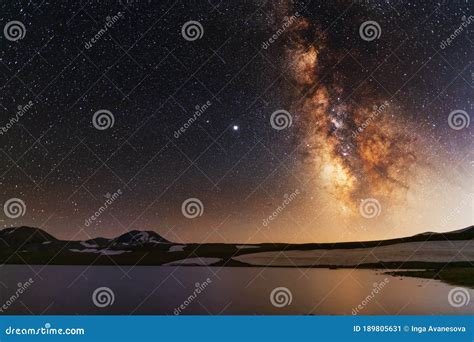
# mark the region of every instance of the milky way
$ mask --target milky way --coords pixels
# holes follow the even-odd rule
[[[406,124],[396,118],[402,116],[388,99],[378,98],[371,94],[365,97],[362,104],[342,100],[344,84],[335,77],[330,76],[323,80],[320,69],[324,69],[319,58],[322,54],[337,54],[337,51],[330,51],[325,44],[325,38],[310,20],[303,18],[298,21],[292,31],[291,43],[287,51],[290,71],[300,87],[303,94],[299,107],[294,108],[302,115],[301,123],[304,141],[303,148],[310,163],[317,173],[322,183],[346,208],[357,209],[362,198],[395,196],[395,192],[408,188],[410,174],[416,161],[414,139]]]

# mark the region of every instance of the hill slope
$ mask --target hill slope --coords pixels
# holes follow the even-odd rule
[[[474,263],[474,226],[459,230],[443,233],[434,233],[430,232],[396,239],[373,241],[333,243],[317,243],[301,244],[269,243],[248,245],[236,244],[177,244],[169,241],[152,231],[130,231],[114,239],[100,238],[84,241],[62,241],[38,228],[22,227],[0,230],[0,264],[11,264],[114,265],[196,265],[290,267],[391,267],[417,268],[451,266],[460,266],[471,267]]]

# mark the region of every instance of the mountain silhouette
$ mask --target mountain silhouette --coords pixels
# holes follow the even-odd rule
[[[369,268],[386,267],[402,267],[406,268],[429,267],[460,266],[470,267],[473,260],[468,259],[473,251],[474,225],[463,229],[441,233],[427,232],[408,237],[374,241],[362,241],[331,243],[310,243],[302,244],[272,243],[252,244],[208,243],[204,244],[192,243],[175,243],[164,238],[154,231],[145,231],[133,230],[111,239],[100,237],[83,241],[68,241],[60,240],[39,228],[29,227],[7,228],[0,231],[0,264],[27,264],[96,265],[199,265],[240,266],[284,266],[265,258],[274,253],[293,256],[294,260],[288,267],[365,267]],[[337,258],[329,259],[326,264],[319,262],[315,256],[322,249],[333,255],[337,251]],[[358,259],[351,259],[349,255],[367,255],[370,262],[361,263]],[[265,260],[269,260],[262,264],[251,260]],[[457,248],[464,250],[464,254],[458,255]],[[411,257],[407,253],[416,252],[415,256]],[[378,253],[380,257],[374,259],[372,256]]]

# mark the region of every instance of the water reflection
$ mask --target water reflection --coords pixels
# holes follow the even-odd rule
[[[276,315],[280,314],[349,315],[355,313],[363,315],[474,314],[474,300],[462,307],[454,308],[448,304],[448,293],[454,287],[439,281],[407,277],[394,277],[385,274],[381,271],[344,269],[246,268],[190,267],[56,266],[27,266],[5,265],[0,268],[0,303],[6,303],[15,292],[19,283],[23,283],[31,277],[35,282],[0,314],[175,314],[215,314]],[[106,287],[112,290],[114,297],[113,305],[100,307],[93,304],[92,295],[98,287]],[[277,286],[289,290],[284,300],[291,296],[291,304],[274,306],[269,295]],[[470,297],[474,299],[474,290],[468,290]]]

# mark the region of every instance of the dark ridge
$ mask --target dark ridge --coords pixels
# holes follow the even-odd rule
[[[271,243],[251,244],[251,246],[258,246],[264,250],[278,250],[282,249],[293,250],[326,249],[337,249],[368,248],[408,242],[441,241],[470,240],[474,239],[474,225],[466,228],[449,232],[439,233],[427,232],[408,237],[399,238],[384,240],[329,243],[311,243],[301,244]],[[61,241],[39,228],[30,227],[22,226],[24,227],[8,228],[0,230],[0,246],[11,247],[22,245],[38,244],[42,244],[46,242],[57,242]],[[101,246],[109,246],[119,244],[125,244],[141,246],[141,245],[161,243],[166,244],[174,243],[165,239],[154,231],[144,231],[135,230],[125,233],[114,239],[109,239],[100,237],[84,241],[84,242]],[[237,244],[212,243],[206,244],[188,243],[190,244],[183,244],[193,248],[206,248],[210,247],[227,249]],[[246,254],[252,250],[249,250],[244,253]]]
[[[39,228],[27,227],[26,225],[21,227],[7,228],[0,231],[0,246],[9,247],[19,246],[33,244],[41,244],[47,242],[53,242],[58,241],[57,239],[43,230]]]
[[[109,244],[110,244],[111,240],[106,238],[99,237],[97,238],[96,238],[84,241],[85,243],[93,245],[101,246],[105,246]]]
[[[114,239],[114,242],[121,243],[135,244],[156,243],[171,243],[162,237],[154,231],[146,231],[132,230],[132,231],[125,233]]]

